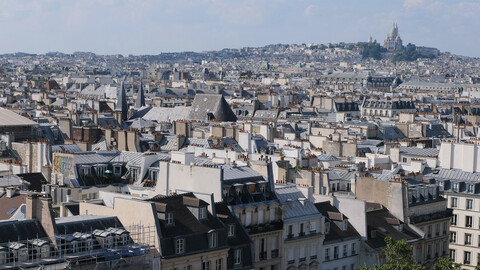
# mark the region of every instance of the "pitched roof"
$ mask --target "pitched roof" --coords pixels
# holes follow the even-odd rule
[[[37,123],[29,119],[9,110],[4,108],[0,108],[0,127],[21,126],[34,126],[38,125]]]
[[[206,121],[209,120],[216,120],[226,122],[234,122],[238,119],[235,114],[232,110],[230,106],[225,100],[222,95],[214,94],[197,94],[195,97],[189,112],[189,119]]]

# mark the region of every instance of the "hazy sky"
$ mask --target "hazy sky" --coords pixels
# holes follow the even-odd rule
[[[69,53],[76,51],[90,51],[101,54],[153,54],[176,51],[197,51],[259,46],[276,43],[314,43],[367,41],[370,36],[382,43],[394,22],[398,23],[400,35],[406,45],[410,42],[419,45],[432,46],[461,55],[480,56],[480,1],[428,0],[335,0],[328,1],[316,0],[108,0],[0,0],[0,53],[19,52],[44,53],[50,51],[59,51]]]

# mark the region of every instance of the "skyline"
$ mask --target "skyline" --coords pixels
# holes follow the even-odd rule
[[[260,1],[249,0],[233,1],[211,0],[184,0],[168,1],[146,0],[86,0],[82,1],[36,0],[19,1],[0,0],[0,27],[7,38],[3,40],[1,53],[25,52],[41,54],[54,51],[70,53],[77,51],[89,51],[97,54],[152,55],[168,52],[220,50],[224,48],[256,47],[279,43],[286,44],[355,42],[366,41],[370,36],[382,45],[394,22],[399,25],[399,33],[405,44],[412,43],[422,46],[433,47],[459,55],[479,57],[480,53],[474,46],[480,42],[480,37],[473,35],[474,29],[480,27],[480,19],[474,15],[480,12],[480,3],[472,1],[418,0],[392,1],[387,2],[376,0],[360,2],[349,0],[338,3],[326,1],[300,0],[282,0]]]

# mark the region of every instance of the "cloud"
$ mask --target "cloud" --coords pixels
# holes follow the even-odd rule
[[[407,8],[410,8],[418,6],[424,3],[424,0],[405,0],[403,6]]]
[[[315,15],[316,11],[317,11],[317,7],[314,5],[309,5],[304,11],[304,15],[308,17],[310,17],[314,15]]]

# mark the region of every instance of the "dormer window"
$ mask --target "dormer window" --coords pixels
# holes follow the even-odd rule
[[[452,190],[456,192],[460,191],[459,190],[459,183],[458,182],[454,182],[453,184],[452,182]]]
[[[201,207],[199,210],[199,218],[200,220],[208,218],[207,217],[207,211],[206,207]]]
[[[235,224],[228,224],[228,237],[232,237],[235,236]]]
[[[208,232],[209,248],[216,248],[217,246],[217,233],[215,232],[210,232],[209,234]]]
[[[176,242],[175,251],[176,249],[176,254],[181,254],[185,252],[185,239],[181,238],[182,239],[177,239]]]
[[[165,220],[167,225],[173,225],[175,224],[174,213],[175,212],[168,212],[167,211]]]
[[[329,234],[330,230],[330,224],[331,223],[327,222],[325,224],[325,234]]]
[[[472,184],[468,184],[467,187],[467,192],[470,193],[474,193],[475,186]]]

